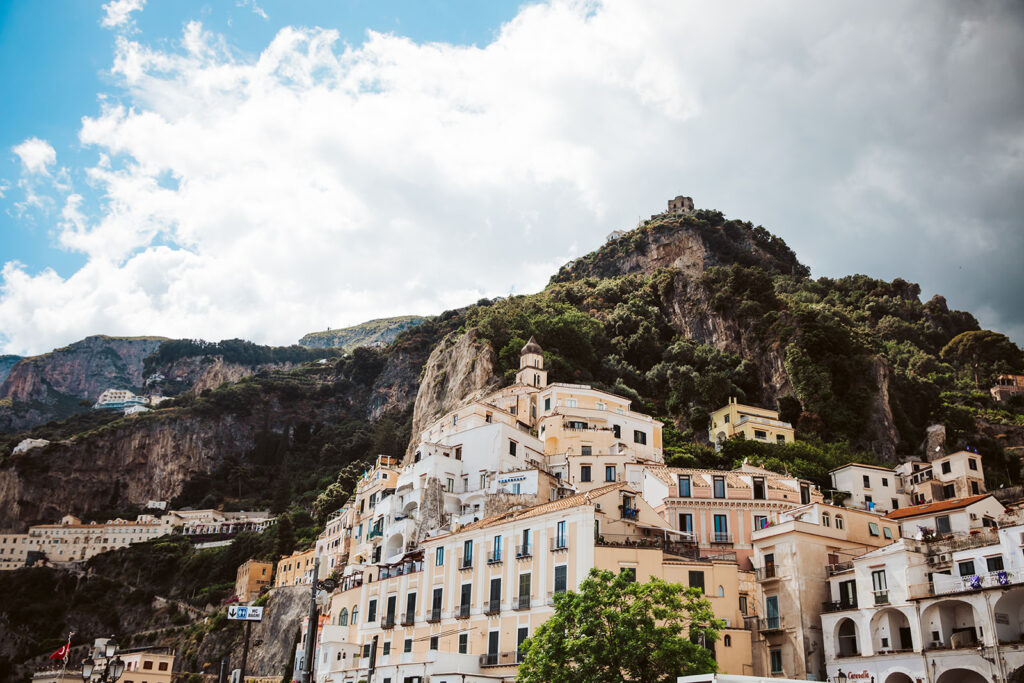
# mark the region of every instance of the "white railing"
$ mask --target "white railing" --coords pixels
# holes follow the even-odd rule
[[[985,588],[1014,585],[1024,583],[1024,573],[1020,570],[1006,570],[961,577],[948,577],[934,573],[929,593],[933,595],[944,595],[976,591]],[[914,594],[920,595],[920,587],[916,587]],[[928,583],[922,585],[928,588]]]

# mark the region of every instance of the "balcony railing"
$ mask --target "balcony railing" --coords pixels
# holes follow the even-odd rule
[[[627,508],[622,508],[622,519],[635,520],[638,518],[639,511],[638,508]]]
[[[780,572],[777,566],[773,564],[763,566],[754,569],[756,581],[768,581],[780,578]]]
[[[500,552],[495,553],[491,553],[488,557],[488,564],[497,564],[502,563],[502,557]]]
[[[889,604],[890,600],[889,591],[890,590],[887,589],[883,590],[879,590],[873,591],[874,597],[874,605],[882,605]]]
[[[409,626],[413,625],[415,620],[415,616],[414,612],[407,612],[404,616],[401,623],[402,626]]]
[[[500,599],[492,599],[487,602],[485,609],[485,614],[490,615],[496,614],[500,613],[501,607],[500,608],[501,603]]]
[[[390,629],[394,628],[395,624],[395,618],[392,614],[391,616],[386,616],[381,620],[380,624],[382,629]]]
[[[1018,570],[1005,570],[983,574],[960,577],[953,577],[937,574],[932,575],[934,582],[930,584],[918,584],[909,587],[909,597],[913,599],[934,596],[978,591],[987,588],[1009,586],[1024,583],[1024,571]]]
[[[711,536],[710,542],[714,544],[729,544],[733,543],[733,538],[732,534],[725,532],[713,532]]]
[[[551,552],[568,551],[568,545],[567,538],[556,538],[552,539],[551,546]]]
[[[427,613],[426,621],[430,623],[438,623],[441,619],[441,614],[442,610],[439,608],[433,608]]]
[[[520,610],[525,610],[531,608],[531,597],[528,595],[520,595],[517,599],[513,606],[513,609]]]
[[[480,667],[486,667],[511,666],[518,664],[521,660],[518,652],[502,652],[500,653],[489,653],[480,655]]]
[[[857,609],[858,606],[856,600],[842,600],[838,601],[828,601],[822,603],[822,613],[828,613],[842,611],[846,610]]]
[[[533,545],[529,544],[516,545],[516,558],[527,558],[532,557],[532,546]]]
[[[459,570],[467,570],[472,568],[472,558],[467,558],[463,557],[460,562],[459,566]]]
[[[469,618],[470,614],[470,607],[469,603],[464,605],[459,605],[456,610],[455,617],[457,619],[465,619]]]
[[[841,563],[826,564],[826,575],[829,577],[849,570],[853,568],[853,562],[843,562]]]
[[[776,616],[759,619],[759,630],[763,632],[766,631],[771,631],[782,630],[784,627],[784,617],[780,616]]]
[[[369,540],[377,537],[381,537],[383,534],[382,530],[375,529],[371,529],[367,535],[367,540]]]

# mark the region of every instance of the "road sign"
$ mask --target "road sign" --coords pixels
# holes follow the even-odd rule
[[[234,620],[253,621],[262,621],[263,607],[239,605],[233,605],[228,608],[228,619]]]

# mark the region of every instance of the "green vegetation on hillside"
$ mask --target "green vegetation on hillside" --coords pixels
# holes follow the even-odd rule
[[[338,329],[330,329],[306,334],[298,341],[301,346],[312,348],[330,348],[335,347],[350,351],[359,346],[372,344],[376,342],[391,343],[399,333],[424,322],[427,318],[410,315],[371,320],[357,325]]]
[[[325,349],[311,349],[296,345],[285,347],[276,347],[259,345],[240,339],[223,340],[218,342],[208,342],[201,340],[166,340],[151,354],[144,361],[144,376],[150,375],[159,367],[167,365],[183,358],[222,356],[225,362],[249,366],[256,366],[265,364],[302,363],[337,355],[337,351]]]

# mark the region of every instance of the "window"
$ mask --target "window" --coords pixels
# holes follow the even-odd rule
[[[412,653],[412,642],[413,642],[411,638],[405,638],[403,645],[403,652],[408,653]]]
[[[801,500],[801,504],[805,505],[811,503],[810,486],[807,484],[801,484],[800,488]]]
[[[755,440],[767,441],[767,432],[764,430],[758,430],[754,429],[754,436]]]
[[[689,513],[679,513],[679,529],[684,532],[693,533],[693,515]]]
[[[371,599],[368,604],[367,617],[366,623],[370,623],[376,621],[377,607],[377,599]]]
[[[977,460],[975,459],[969,459],[968,464],[969,462],[969,469],[977,471],[978,467]]]
[[[823,512],[821,518],[823,526],[827,527],[831,527],[831,515],[827,512]]]
[[[454,486],[455,482],[454,479],[449,477],[448,479],[447,477],[446,487],[446,491],[450,493],[455,491],[454,490]]]
[[[886,574],[884,570],[876,570],[872,572],[872,583],[875,596],[875,604],[885,604],[889,602],[888,597]]]
[[[462,447],[458,445],[455,449],[455,459],[461,461],[462,459]]]
[[[614,482],[616,479],[616,467],[611,465],[605,467],[605,472],[606,482]]]
[[[582,445],[581,448],[581,455],[588,456],[592,455],[592,445]]]
[[[967,561],[962,561],[958,563],[958,571],[960,576],[963,577],[972,576],[976,574],[975,570],[975,566],[973,560],[969,560]]]
[[[367,659],[370,655],[371,643],[364,643],[363,648],[363,654],[362,656]]]
[[[884,487],[888,487],[888,480],[886,477],[882,477],[881,480],[881,486]]]
[[[725,635],[723,639],[723,645],[726,647],[731,647],[731,636],[729,635]]]
[[[763,477],[754,477],[752,481],[753,485],[753,498],[761,500],[766,498],[765,491],[765,481]]]
[[[979,495],[980,491],[979,485],[977,481],[971,481],[971,487],[972,495]]]
[[[491,560],[495,562],[500,562],[502,557],[502,536],[497,534],[494,538],[492,548],[492,555]]]
[[[723,422],[726,424],[730,423],[730,415],[726,414],[724,417]]]
[[[744,616],[747,615],[748,607],[747,596],[739,596],[739,610]]]
[[[566,522],[563,520],[557,522],[556,528],[555,545],[556,548],[566,548],[567,546]]]
[[[777,444],[785,444],[786,440],[785,439],[785,435],[781,434],[777,434],[779,435],[776,435],[776,440]]]
[[[947,460],[941,463],[941,472],[944,474],[949,474],[951,471],[951,462]]]
[[[835,528],[841,531],[844,527],[844,523],[842,515],[837,514],[835,518]]]
[[[522,650],[523,644],[528,637],[528,627],[519,627],[517,631],[517,662],[521,662],[523,658],[523,654]]]
[[[488,411],[485,415],[485,423],[492,423],[493,417],[492,413]]]
[[[527,608],[529,605],[532,589],[532,584],[531,586],[532,577],[531,573],[527,572],[519,575],[519,589],[518,596],[520,605],[525,601]]]
[[[167,671],[168,667],[168,663],[166,662],[160,662],[158,665],[158,670],[163,671]]]
[[[544,399],[544,410],[546,411],[550,411],[551,407],[551,399],[552,398],[548,397]]]
[[[893,539],[893,532],[891,527],[883,527],[883,530],[882,528],[884,538],[889,539]]]
[[[566,401],[566,407],[575,408],[579,405],[577,399],[573,398],[567,398]]]
[[[647,441],[646,433],[640,430],[634,430],[634,443],[645,445]]]
[[[390,641],[386,641],[383,645],[383,653],[382,651],[383,656],[388,656],[390,653],[391,647],[391,643]]]
[[[435,651],[439,649],[439,636],[431,636],[429,642],[429,649]]]
[[[444,547],[442,546],[435,549],[435,566],[442,566],[444,563]]]
[[[947,500],[955,498],[956,496],[955,484],[951,483],[943,486],[942,493],[943,491],[943,499]]]
[[[678,482],[679,497],[691,497],[691,481],[689,475],[679,475]]]
[[[488,485],[488,477],[487,473],[480,474],[480,489],[486,489]]]
[[[509,440],[509,454],[513,456],[517,455],[517,443],[514,441]]]
[[[891,511],[895,510],[899,508],[899,503],[898,499],[893,498],[892,500],[891,498]]]
[[[863,475],[863,487],[866,488],[871,488],[870,479],[871,478],[867,475]]]
[[[560,565],[555,566],[554,581],[554,593],[564,593],[567,589],[567,565]]]
[[[628,582],[632,583],[636,582],[636,569],[633,567],[620,567],[620,573]]]
[[[714,533],[713,542],[729,542],[728,525],[728,516],[724,514],[715,514],[713,519],[714,527]]]
[[[694,588],[698,588],[703,592],[705,587],[704,580],[704,571],[688,571],[688,586]]]
[[[869,522],[869,532],[871,536],[876,536],[876,537],[880,535],[879,528],[878,524],[874,522]]]
[[[151,670],[153,667],[153,662],[150,660],[145,660],[143,663],[143,669],[146,670]]]
[[[602,411],[606,410],[606,404],[598,401],[595,404],[596,409]]]
[[[359,610],[358,606],[354,606],[352,609],[350,623],[353,625],[359,624],[358,619]]]
[[[1002,556],[995,556],[986,558],[987,569],[990,573],[1004,570],[1004,564]]]
[[[338,619],[338,625],[344,626],[348,625],[348,612],[347,608],[343,608],[340,613]]]
[[[768,517],[763,515],[754,515],[753,522],[754,522],[753,527],[755,530],[767,528],[768,524]]]
[[[453,425],[457,425],[458,415],[453,415],[452,422]]]
[[[725,478],[720,476],[713,477],[713,494],[714,498],[725,498],[726,496]]]
[[[591,465],[581,465],[580,472],[580,482],[591,482]]]
[[[769,650],[770,660],[770,672],[774,675],[783,674],[782,653],[781,648],[774,648]]]
[[[621,426],[616,424],[617,425],[613,425],[613,435],[615,439],[621,439]],[[621,412],[621,409],[618,410]]]
[[[937,533],[947,534],[951,532],[950,516],[947,515],[943,516],[939,516],[935,518],[935,525]]]
[[[473,547],[473,540],[467,540],[464,542],[463,553],[463,557],[462,566],[467,567],[472,565]]]

